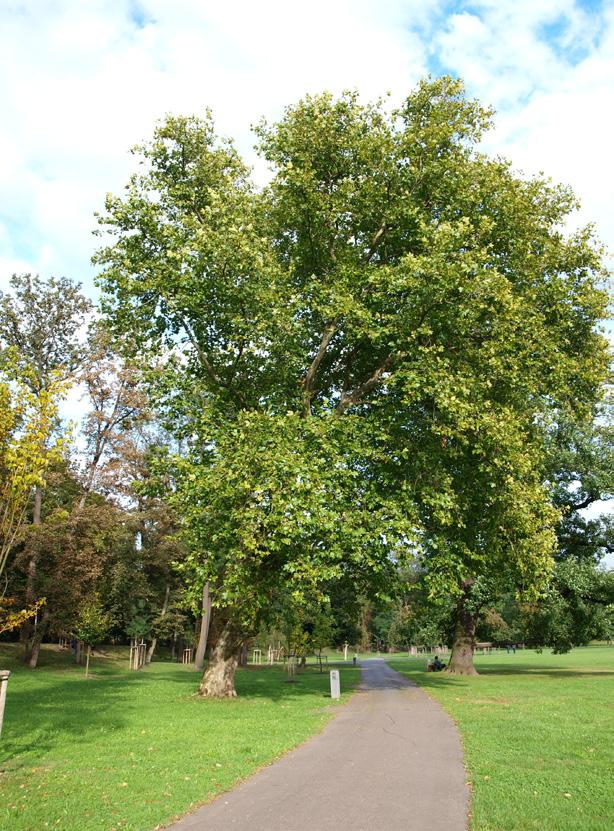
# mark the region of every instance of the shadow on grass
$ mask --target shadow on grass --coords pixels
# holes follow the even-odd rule
[[[391,660],[389,666],[424,687],[464,686],[470,678],[487,678],[511,676],[518,676],[560,679],[607,678],[614,675],[614,670],[606,669],[584,669],[580,667],[568,668],[561,666],[538,666],[525,664],[478,666],[478,676],[467,676],[451,675],[444,672],[436,673],[428,673],[422,668],[409,666],[401,661]]]
[[[289,681],[283,668],[274,665],[255,669],[251,668],[237,672],[237,689],[239,697],[260,697],[275,701],[308,695],[330,701],[329,678],[327,671],[321,674],[317,666],[309,666],[305,669],[297,672],[293,681]],[[346,675],[344,686],[346,690],[354,688],[359,682],[360,678],[359,669],[352,667],[352,677],[349,683]]]
[[[200,673],[181,664],[157,662],[138,672],[131,672],[116,661],[105,666],[103,660],[93,662],[91,677],[86,679],[82,668],[75,668],[69,653],[43,654],[39,669],[29,670],[13,659],[8,662],[6,650],[0,652],[0,663],[15,673],[10,677],[5,716],[5,728],[0,745],[0,768],[15,770],[27,766],[33,756],[39,757],[66,741],[68,736],[83,742],[93,733],[122,731],[134,723],[135,711],[155,708],[159,700],[161,710],[192,698],[197,706],[236,707],[239,714],[242,702],[249,704],[257,700],[280,701],[307,696],[324,701],[330,699],[327,674],[321,674],[315,666],[296,674],[294,683],[287,683],[285,672],[279,667],[262,667],[238,671],[236,681],[239,698],[213,701],[196,697]]]

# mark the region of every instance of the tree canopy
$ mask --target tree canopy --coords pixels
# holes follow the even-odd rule
[[[415,557],[432,592],[459,598],[458,656],[471,641],[475,625],[468,598],[479,579],[497,577],[529,593],[545,583],[551,567],[557,519],[545,473],[545,447],[549,426],[567,414],[579,421],[591,418],[607,368],[606,345],[596,326],[605,313],[601,253],[590,228],[566,236],[561,229],[576,203],[571,191],[540,178],[521,178],[504,160],[485,157],[477,145],[493,114],[467,98],[459,80],[424,80],[393,113],[381,101],[363,105],[356,94],[310,96],[287,109],[279,123],[257,127],[259,153],[271,166],[270,184],[258,189],[231,142],[216,138],[211,117],[168,117],[136,152],[140,164],[122,197],[109,196],[100,223],[106,238],[96,256],[105,312],[127,349],[148,369],[155,405],[188,449],[171,467],[196,573],[216,586],[213,600],[222,624],[204,692],[230,695],[238,646],[277,592],[297,593],[342,571],[377,581],[395,559]],[[452,660],[452,670],[471,671],[466,661]]]

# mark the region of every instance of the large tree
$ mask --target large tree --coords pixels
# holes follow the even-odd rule
[[[219,621],[212,661],[202,686],[206,694],[234,694],[233,675],[240,640],[289,575],[296,590],[345,570],[379,577],[404,549],[417,552],[432,591],[458,597],[458,654],[472,644],[473,622],[464,599],[478,578],[502,571],[527,592],[547,577],[556,518],[541,483],[543,420],[553,407],[588,410],[604,373],[605,349],[594,325],[604,310],[604,297],[595,284],[602,265],[589,230],[566,239],[559,228],[575,202],[568,190],[516,176],[505,161],[488,159],[474,149],[492,115],[464,95],[461,82],[443,78],[423,82],[393,114],[380,102],[363,106],[355,94],[310,96],[287,110],[279,123],[258,127],[259,151],[272,167],[271,185],[257,190],[231,143],[216,139],[210,118],[169,118],[158,127],[152,141],[137,150],[142,164],[123,197],[108,197],[101,225],[110,238],[97,255],[106,314],[155,378],[158,400],[191,449],[176,477],[197,572],[211,580]],[[458,671],[471,671],[471,661],[452,660]]]

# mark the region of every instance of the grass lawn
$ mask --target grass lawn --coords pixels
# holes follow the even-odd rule
[[[462,734],[472,791],[474,831],[526,831],[531,828],[546,831],[607,831],[614,828],[614,647],[589,647],[575,650],[566,655],[520,651],[515,655],[500,653],[475,657],[480,677],[456,678],[440,673],[425,673],[425,658],[390,658],[389,664],[418,683],[447,710],[457,723]]]
[[[116,656],[93,659],[90,680],[84,678],[83,669],[74,666],[69,655],[43,647],[39,669],[31,672],[15,663],[15,645],[1,644],[0,667],[11,670],[0,752],[0,828],[15,831],[41,831],[48,828],[66,831],[106,831],[132,829],[149,831],[215,796],[321,729],[337,705],[329,699],[328,676],[311,667],[290,685],[279,667],[250,668],[237,673],[237,701],[206,701],[194,696],[199,676],[192,668],[160,661],[138,672],[129,672],[127,658],[120,662]],[[349,667],[340,669],[344,698],[358,679],[359,671]]]

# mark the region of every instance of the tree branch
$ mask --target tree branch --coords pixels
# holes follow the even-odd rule
[[[339,402],[336,408],[336,414],[341,415],[351,406],[358,404],[361,400],[381,382],[384,375],[391,367],[395,359],[402,357],[404,353],[397,353],[396,355],[390,354],[380,366],[373,372],[371,376],[349,393],[343,393]]]
[[[306,417],[311,414],[311,400],[313,396],[314,384],[317,372],[332,339],[337,330],[337,323],[331,322],[326,325],[323,333],[318,350],[309,367],[305,376],[301,381],[301,385],[304,391],[303,404],[303,413]]]
[[[368,253],[366,257],[366,263],[369,263],[376,252],[379,244],[384,234],[387,229],[387,225],[385,221],[384,221],[374,236],[372,240],[370,248]]]
[[[589,495],[583,500],[578,503],[573,503],[569,505],[570,511],[575,511],[582,510],[590,506],[593,502],[598,501],[601,497],[600,493],[599,495]]]
[[[194,333],[183,317],[179,318],[192,345],[196,351],[201,364],[211,379],[218,385],[229,391],[238,401],[242,406],[246,406],[246,400],[242,393],[221,377],[214,369],[206,353],[200,345]]]

